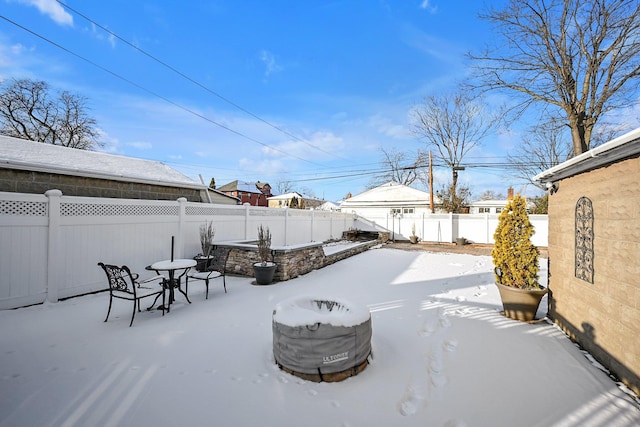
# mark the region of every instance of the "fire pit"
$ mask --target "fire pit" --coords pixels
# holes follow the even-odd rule
[[[289,373],[304,379],[316,382],[324,381],[329,382],[341,381],[359,373],[366,368],[371,351],[371,317],[368,309],[343,300],[310,297],[305,296],[288,299],[278,304],[273,312],[273,349],[275,360],[279,367]]]

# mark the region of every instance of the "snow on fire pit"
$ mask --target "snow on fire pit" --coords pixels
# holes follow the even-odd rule
[[[371,351],[371,318],[368,308],[342,300],[304,296],[287,299],[279,303],[273,311],[273,350],[276,363],[283,370],[304,379],[317,382],[324,381],[330,382],[341,381],[351,376],[356,375],[366,368]]]

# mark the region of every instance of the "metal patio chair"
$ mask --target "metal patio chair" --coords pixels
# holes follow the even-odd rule
[[[205,282],[206,290],[206,299],[208,299],[209,285],[210,280],[218,277],[222,277],[223,285],[225,293],[227,293],[226,284],[226,264],[231,248],[218,248],[214,250],[214,257],[208,260],[206,270],[200,272],[193,269],[188,272],[185,279],[185,288],[188,294],[188,288],[189,280],[200,280]]]
[[[163,277],[159,275],[143,281],[139,281],[139,275],[131,272],[126,265],[121,266],[105,264],[101,262],[97,264],[105,271],[108,279],[110,296],[108,312],[104,322],[107,322],[114,298],[128,300],[133,302],[133,308],[131,320],[129,325],[131,328],[135,316],[136,310],[140,311],[140,300],[149,297],[155,297],[153,304],[146,310],[151,310],[160,296],[162,294],[162,311],[164,316],[165,298],[164,288],[162,286]]]

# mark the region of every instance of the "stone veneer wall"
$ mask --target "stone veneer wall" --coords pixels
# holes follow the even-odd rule
[[[364,242],[362,244],[340,252],[325,256],[323,250],[322,243],[296,248],[273,249],[274,261],[277,265],[274,281],[283,281],[291,279],[365,251],[380,242],[376,241]],[[235,247],[230,251],[227,263],[227,273],[253,277],[253,264],[260,261],[256,248],[249,245],[245,247]]]
[[[636,393],[640,394],[640,299],[640,158],[633,158],[605,167],[562,180],[558,184],[558,192],[549,197],[549,287],[551,291],[549,315],[571,338],[575,340],[607,367]],[[594,257],[593,284],[575,277],[575,210],[577,201],[583,196],[589,198],[593,205]]]
[[[195,189],[172,187],[93,178],[58,174],[0,168],[0,191],[36,194],[43,194],[50,189],[59,189],[64,195],[71,196],[155,200],[174,200],[183,197],[192,202],[201,202],[200,191]]]

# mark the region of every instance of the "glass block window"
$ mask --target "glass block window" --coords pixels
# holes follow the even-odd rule
[[[586,197],[581,197],[576,204],[575,217],[575,277],[593,284],[594,276],[594,215],[593,206],[591,200]]]

